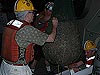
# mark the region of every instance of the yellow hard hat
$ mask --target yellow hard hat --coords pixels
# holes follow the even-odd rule
[[[84,50],[93,50],[94,49],[95,50],[96,49],[96,45],[93,41],[89,40],[87,40],[84,45]]]
[[[35,10],[33,5],[31,1],[29,0],[18,0],[15,2],[14,11],[16,12],[21,11],[34,10]]]

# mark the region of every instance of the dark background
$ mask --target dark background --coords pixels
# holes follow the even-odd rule
[[[86,0],[71,0],[69,1],[73,1],[74,8],[76,16],[79,17],[82,13],[85,6],[85,4]],[[3,11],[9,12],[13,12],[13,10],[14,4],[16,0],[0,0],[1,4],[2,2],[3,7]],[[53,2],[57,0],[30,0],[33,2],[34,6],[38,11],[42,11],[44,9],[44,5],[48,2],[51,1]],[[63,8],[63,5],[60,7]],[[66,0],[66,1],[67,1],[68,0]]]

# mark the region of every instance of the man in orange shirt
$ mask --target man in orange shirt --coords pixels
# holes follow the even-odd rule
[[[85,69],[86,68],[90,69],[91,70],[88,70],[92,72],[88,72],[88,73],[92,73],[93,66],[95,55],[95,54],[97,51],[96,45],[93,41],[89,40],[87,40],[84,45],[85,56],[84,57],[86,56],[86,58],[85,62],[81,60],[72,64],[69,65],[69,66],[75,73]],[[81,68],[82,65],[85,65],[84,68]],[[86,74],[87,74],[87,69],[86,71],[83,72]],[[86,67],[85,68],[85,66],[86,66]],[[92,68],[90,68],[90,67],[91,67]],[[85,72],[86,72],[86,73],[85,73]]]
[[[94,60],[96,51],[97,51],[96,45],[93,41],[89,40],[87,40],[84,45],[84,47],[86,58],[87,62],[86,60],[86,67],[91,67],[89,66],[93,65]]]
[[[33,26],[41,31],[46,33],[49,34],[50,34],[51,29],[48,27],[51,27],[52,25],[52,21],[51,23],[52,18],[52,14],[54,3],[53,2],[49,2],[45,4],[45,8],[44,11],[40,12],[36,17],[36,21],[35,19]],[[44,58],[45,60],[45,58],[44,54],[42,50],[42,46],[36,45],[34,46],[35,54],[34,56],[35,56],[33,61],[29,64],[31,69],[33,73],[33,75],[36,67],[37,62],[42,58]],[[51,71],[49,62],[46,60],[45,61],[45,62],[47,73],[50,73]],[[49,28],[49,31],[48,29]]]
[[[3,60],[0,67],[0,75],[32,75],[32,73],[28,65],[30,61],[34,58],[34,51],[33,47],[36,43],[37,44],[41,46],[46,42],[53,42],[55,38],[56,34],[56,29],[58,25],[58,21],[57,18],[53,17],[52,24],[53,22],[53,28],[51,34],[49,34],[49,35],[43,32],[42,32],[36,28],[31,25],[31,22],[33,22],[35,9],[31,1],[29,0],[17,0],[15,3],[14,9],[15,15],[17,19],[16,20],[12,20],[9,22],[7,24],[4,29],[3,35],[2,46],[1,55],[3,59]]]

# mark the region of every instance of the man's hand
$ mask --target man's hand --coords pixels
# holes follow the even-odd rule
[[[58,24],[58,19],[55,17],[54,16],[52,20],[53,28],[57,28]]]
[[[84,64],[82,61],[80,61],[69,65],[69,68],[74,70],[74,72],[77,72],[81,70],[82,69],[78,66],[80,66]]]
[[[56,34],[56,29],[58,25],[58,19],[55,17],[53,17],[52,21],[53,27],[52,32],[49,36],[46,42],[54,42]]]

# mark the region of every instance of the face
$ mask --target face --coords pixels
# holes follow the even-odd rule
[[[95,53],[96,52],[92,50],[88,50],[84,52],[86,53],[85,54],[87,58],[88,58],[92,57]]]
[[[48,21],[51,17],[52,11],[48,10],[45,9],[45,20]]]
[[[51,10],[46,10],[45,8],[45,15],[50,16],[51,16],[52,12]]]
[[[28,16],[30,24],[32,21],[33,23],[35,11],[29,11],[29,16]]]

